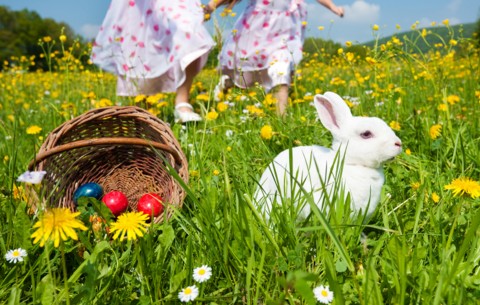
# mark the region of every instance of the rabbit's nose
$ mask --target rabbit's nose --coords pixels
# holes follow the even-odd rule
[[[402,147],[402,144],[400,140],[395,142],[395,146],[400,147]]]

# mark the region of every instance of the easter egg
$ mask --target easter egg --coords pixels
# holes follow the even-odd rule
[[[151,214],[155,217],[159,216],[163,211],[163,206],[162,201],[163,199],[158,194],[152,193],[147,193],[140,198],[138,203],[137,206],[137,210],[146,214],[150,216]]]
[[[103,194],[103,190],[101,186],[100,185],[96,183],[91,182],[82,185],[76,189],[73,195],[73,200],[76,205],[78,203],[78,199],[82,197],[92,197],[98,200],[102,198]]]
[[[126,196],[126,195],[119,191],[115,190],[105,194],[102,199],[106,206],[110,209],[113,214],[113,215],[117,216],[124,212],[128,207],[128,200]]]

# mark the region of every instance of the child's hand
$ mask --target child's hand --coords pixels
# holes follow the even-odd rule
[[[212,9],[212,8],[208,3],[207,5],[203,5],[204,18],[204,22],[209,21],[211,17],[211,15],[214,9]]]
[[[342,7],[338,7],[334,5],[331,9],[333,13],[334,13],[339,16],[342,17],[344,16],[344,8]]]

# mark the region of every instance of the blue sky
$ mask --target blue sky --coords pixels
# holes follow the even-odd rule
[[[405,0],[401,1],[387,0],[380,1],[372,0],[336,0],[335,4],[344,6],[346,14],[343,19],[336,16],[320,5],[314,0],[305,0],[309,6],[309,12],[307,36],[315,36],[340,42],[350,41],[359,43],[369,41],[374,38],[371,28],[373,24],[377,24],[381,29],[375,34],[385,36],[408,30],[417,21],[420,27],[430,26],[434,22],[441,25],[442,20],[449,19],[450,24],[467,23],[476,22],[480,15],[480,2],[476,0]],[[0,5],[5,5],[14,10],[26,9],[36,11],[42,16],[65,22],[71,26],[75,32],[89,38],[94,37],[102,21],[110,1],[104,0],[83,0],[79,1],[67,0],[0,0]],[[223,19],[219,18],[219,23],[228,28],[228,23]],[[236,10],[241,10],[247,0],[243,0]],[[325,30],[319,31],[318,26],[323,26]],[[207,25],[212,28],[211,20]],[[205,4],[208,0],[202,0]],[[400,25],[400,31],[396,28]]]

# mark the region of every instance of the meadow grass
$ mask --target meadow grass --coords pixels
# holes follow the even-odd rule
[[[370,51],[365,59],[343,50],[327,61],[321,52],[307,55],[296,72],[287,118],[281,119],[275,115],[274,99],[257,88],[249,90],[232,89],[219,103],[213,101],[212,93],[220,75],[213,69],[204,69],[191,91],[196,107],[204,112],[206,120],[195,125],[182,126],[173,122],[173,94],[128,99],[115,97],[115,77],[81,65],[79,58],[88,54],[88,50],[72,49],[56,55],[53,72],[22,72],[30,60],[20,57],[16,66],[8,66],[0,75],[0,158],[0,254],[0,302],[11,304],[150,304],[179,303],[178,292],[195,283],[200,290],[196,303],[223,304],[314,304],[313,287],[327,285],[334,293],[334,304],[480,304],[480,208],[478,182],[480,178],[480,60],[478,51],[466,40],[462,58],[455,54],[452,41],[436,46],[427,54],[408,54],[400,42],[393,40]],[[23,184],[16,181],[52,129],[89,109],[113,105],[139,104],[170,124],[189,161],[190,180],[185,187],[188,195],[183,206],[169,221],[151,226],[143,238],[132,241],[112,240],[111,235],[96,234],[87,219],[89,230],[78,232],[80,241],[61,242],[59,249],[48,243],[43,247],[32,243],[33,224],[38,221],[38,215],[29,213],[29,199]],[[386,181],[380,206],[367,224],[348,218],[348,201],[332,198],[336,207],[325,214],[315,211],[307,221],[298,222],[291,208],[280,209],[269,224],[251,199],[262,172],[275,155],[289,147],[314,144],[329,146],[331,137],[318,121],[311,103],[314,94],[333,90],[345,97],[354,115],[377,116],[389,123],[403,142],[404,152],[385,167]],[[201,284],[193,282],[192,271],[200,265],[212,266],[213,278]],[[2,258],[9,249],[22,248],[29,254],[22,263],[8,263]],[[444,187],[462,176],[472,179],[458,195]]]

